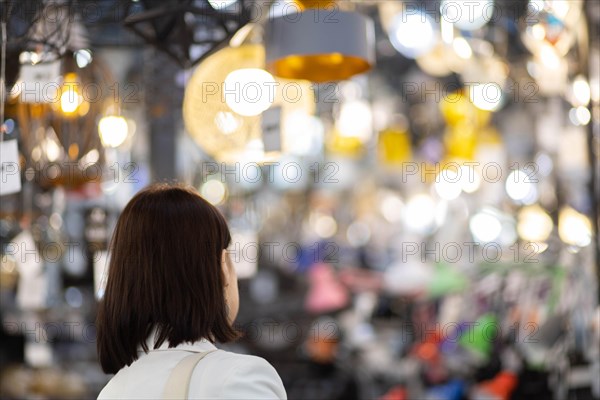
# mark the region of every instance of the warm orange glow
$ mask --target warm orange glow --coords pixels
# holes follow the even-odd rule
[[[319,8],[320,9],[325,9],[325,8],[335,6],[336,1],[334,0],[295,0],[295,2],[302,10],[309,9]]]
[[[81,84],[78,77],[75,73],[67,73],[64,78],[64,81],[60,91],[60,95],[58,105],[64,116],[70,117],[81,116],[85,116],[89,110],[89,104],[84,99],[81,93]]]
[[[357,74],[368,71],[371,67],[367,60],[354,56],[350,56],[339,53],[333,53],[331,54],[297,55],[293,55],[271,62],[268,66],[268,70],[273,74],[280,77],[288,79],[306,79],[315,82],[325,82],[343,80],[347,79]]]
[[[79,154],[79,147],[77,143],[73,143],[69,146],[68,150],[68,154],[70,159],[73,160],[77,159],[77,158]]]

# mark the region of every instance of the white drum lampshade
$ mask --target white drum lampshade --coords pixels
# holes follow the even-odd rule
[[[302,79],[314,82],[323,82],[343,80],[371,69],[375,63],[374,28],[372,20],[356,12],[338,11],[332,14],[324,12],[316,13],[309,9],[302,12],[271,18],[267,24],[265,42],[267,61],[267,69],[276,76],[288,79]],[[330,21],[327,14],[331,14]]]

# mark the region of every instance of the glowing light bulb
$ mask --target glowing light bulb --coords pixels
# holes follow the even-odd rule
[[[489,22],[492,17],[494,9],[494,0],[481,0],[477,1],[463,0],[443,0],[440,5],[440,10],[444,19],[452,23],[460,29],[470,31],[479,29]]]
[[[264,144],[262,139],[256,138],[258,139],[253,139],[249,141],[246,145],[245,149],[242,156],[242,162],[256,162],[261,161],[265,158]]]
[[[572,108],[569,112],[569,118],[572,123],[577,126],[586,125],[590,122],[591,118],[591,113],[587,108],[583,106],[578,106],[580,107]]]
[[[531,205],[533,206],[528,206],[521,209],[518,215],[518,219],[517,230],[520,237],[526,241],[537,242],[543,242],[547,240],[551,233],[553,228],[553,223],[551,218],[539,205]]]
[[[380,206],[380,209],[385,219],[390,222],[397,222],[401,220],[402,216],[403,203],[399,196],[392,193],[388,193],[383,196]]]
[[[217,205],[221,203],[225,200],[227,191],[224,183],[218,180],[212,179],[206,182],[201,186],[200,191],[202,197],[212,204]]]
[[[591,91],[590,86],[583,76],[579,76],[574,79],[572,86],[572,89],[575,105],[580,106],[587,106],[590,101],[591,97]]]
[[[488,243],[498,239],[502,232],[502,224],[495,211],[491,209],[485,209],[471,217],[469,224],[470,231],[475,239],[481,242]]]
[[[78,163],[79,167],[83,169],[85,169],[86,168],[92,164],[96,163],[99,159],[100,155],[99,151],[96,149],[92,149],[82,157],[80,159]]]
[[[226,103],[233,111],[243,116],[257,116],[269,108],[274,102],[276,83],[272,75],[263,69],[255,68],[245,68],[236,70],[228,74],[225,80],[223,89]]]
[[[285,118],[283,131],[287,148],[290,154],[301,156],[305,156],[317,154],[321,151],[323,145],[324,127],[320,119],[301,111],[294,111]]]
[[[337,127],[341,137],[351,137],[359,139],[363,143],[367,142],[372,137],[372,113],[370,105],[366,101],[356,100],[342,104],[339,117],[337,121]]]
[[[396,16],[392,22],[389,37],[390,40],[395,49],[403,55],[409,58],[415,58],[431,50],[436,42],[434,27],[432,20],[428,15],[422,12],[412,14],[402,13]]]
[[[435,184],[434,185],[436,191],[440,197],[446,200],[452,200],[458,198],[462,191],[460,181],[461,177],[457,171],[450,169],[444,169],[437,175]]]
[[[547,68],[554,70],[558,69],[561,65],[560,58],[555,49],[551,45],[547,44],[543,44],[540,49],[539,57],[543,65]]]
[[[541,41],[545,39],[546,35],[546,31],[545,27],[541,24],[540,25],[539,23],[534,25],[530,28],[532,36],[539,41]]]
[[[458,56],[464,59],[469,59],[471,58],[473,53],[471,48],[469,44],[464,38],[460,37],[453,39],[452,46],[454,50]]]
[[[38,161],[41,159],[42,155],[42,150],[40,146],[37,146],[33,148],[31,154],[32,159],[37,162]]]
[[[460,184],[463,191],[467,193],[473,193],[479,188],[481,183],[481,179],[479,175],[472,166],[462,165],[460,168]]]
[[[580,247],[588,246],[591,242],[592,236],[592,226],[589,218],[570,207],[564,207],[559,214],[559,225],[558,227],[559,235],[562,241],[568,244]]]
[[[61,149],[59,145],[58,145],[56,141],[50,138],[46,138],[44,141],[44,148],[48,161],[53,162],[55,162],[61,155]]]
[[[66,114],[70,114],[75,112],[78,108],[82,101],[82,98],[72,86],[63,91],[60,97],[60,106],[62,111]]]
[[[86,49],[80,49],[75,52],[74,55],[77,64],[79,68],[84,68],[91,63],[92,59],[92,54],[90,50]]]
[[[440,31],[441,37],[443,42],[447,44],[451,44],[453,43],[454,35],[454,28],[453,24],[449,22],[442,18],[440,22]]]
[[[60,106],[61,111],[68,116],[75,113],[83,102],[83,98],[79,92],[79,81],[77,75],[74,73],[67,73],[64,77],[64,82],[62,87],[60,91],[60,96],[59,100]]]
[[[537,189],[528,174],[521,170],[514,170],[509,175],[504,186],[509,197],[514,200],[529,204],[533,203],[537,198]]]
[[[550,0],[548,1],[547,1],[550,7],[550,8],[555,16],[562,20],[563,19],[567,16],[571,7],[569,3],[570,0]]]
[[[404,209],[403,218],[405,224],[408,229],[420,233],[426,233],[430,231],[436,221],[436,206],[434,200],[428,195],[424,194],[420,194],[412,197],[407,203]]]
[[[112,116],[106,116],[100,119],[98,126],[99,135],[102,142],[105,147],[110,147],[115,148],[121,145],[127,137],[128,133],[128,126],[127,121],[124,117],[111,115]]]
[[[329,238],[334,236],[337,231],[337,224],[335,220],[332,216],[318,212],[316,212],[311,214],[310,219],[310,224],[317,235],[322,238]]]
[[[471,86],[469,89],[470,98],[473,104],[478,108],[485,111],[495,111],[500,108],[502,101],[502,90],[498,84],[494,83],[487,83],[483,84],[479,83]]]

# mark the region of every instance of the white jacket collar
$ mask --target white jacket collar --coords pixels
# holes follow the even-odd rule
[[[149,349],[149,352],[155,351],[159,351],[180,350],[194,352],[204,352],[217,349],[216,346],[206,339],[202,339],[194,342],[186,342],[179,345],[175,347],[169,348],[169,344],[168,341],[163,342],[159,348],[154,349],[154,344],[156,340],[157,333],[155,328],[148,337],[146,341],[147,348]],[[142,346],[138,346],[138,353],[144,353]]]

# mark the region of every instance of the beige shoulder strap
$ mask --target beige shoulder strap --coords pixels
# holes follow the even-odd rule
[[[191,378],[195,367],[205,356],[217,350],[211,350],[206,352],[195,353],[184,358],[177,364],[169,376],[162,395],[162,399],[188,399],[188,395]]]

